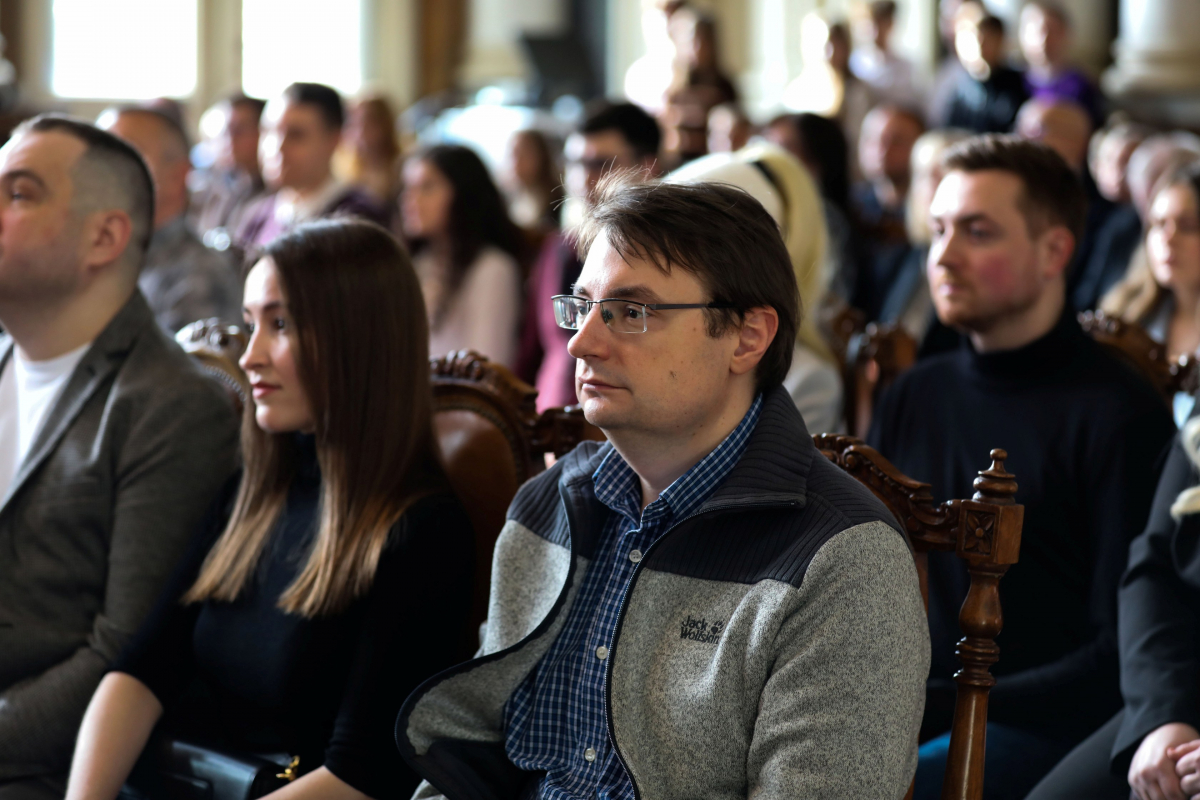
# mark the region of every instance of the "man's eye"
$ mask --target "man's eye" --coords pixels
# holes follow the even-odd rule
[[[643,306],[639,305],[627,305],[625,309],[625,318],[632,321],[641,321],[645,314],[645,310]]]

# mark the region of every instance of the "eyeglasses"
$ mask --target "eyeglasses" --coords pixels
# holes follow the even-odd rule
[[[616,299],[593,300],[567,295],[558,295],[551,298],[556,322],[560,327],[571,330],[578,330],[593,306],[599,306],[601,317],[610,330],[620,333],[643,333],[647,331],[648,311],[709,308],[716,309],[733,309],[733,304],[719,302],[684,304],[646,304]]]

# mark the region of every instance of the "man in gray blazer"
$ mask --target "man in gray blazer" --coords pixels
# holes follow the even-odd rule
[[[143,161],[128,145],[84,122],[57,116],[40,116],[20,126],[0,152],[0,326],[8,333],[0,337],[0,800],[61,796],[77,728],[92,692],[112,660],[138,629],[212,499],[236,467],[237,423],[228,400],[159,329],[136,283],[152,230],[154,188]]]

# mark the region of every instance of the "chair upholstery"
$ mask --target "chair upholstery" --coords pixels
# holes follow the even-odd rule
[[[506,511],[521,484],[545,468],[545,455],[562,456],[584,439],[603,440],[603,434],[585,421],[578,406],[547,410],[539,415],[536,410],[536,389],[517,378],[511,371],[472,351],[459,351],[431,361],[435,411],[434,424],[449,479],[470,517],[476,534],[476,589],[471,617],[476,628],[486,617],[493,548],[506,517]]]
[[[814,444],[831,461],[868,487],[893,513],[911,539],[923,596],[928,607],[927,551],[953,551],[966,562],[971,585],[958,620],[965,635],[955,650],[964,667],[956,674],[957,696],[942,795],[943,800],[978,800],[982,797],[988,692],[996,682],[989,669],[1000,657],[995,640],[1003,625],[998,583],[1010,566],[1018,561],[1024,509],[1012,499],[1018,487],[1014,477],[1003,469],[1007,454],[999,449],[991,451],[992,465],[975,480],[973,498],[934,504],[929,485],[909,479],[876,451],[853,437],[827,434],[814,436]]]
[[[1194,393],[1200,384],[1200,370],[1194,357],[1184,355],[1176,359],[1170,359],[1165,345],[1151,337],[1145,330],[1138,326],[1097,311],[1081,313],[1078,318],[1083,329],[1095,340],[1106,347],[1121,360],[1133,367],[1149,381],[1169,405],[1177,392]]]

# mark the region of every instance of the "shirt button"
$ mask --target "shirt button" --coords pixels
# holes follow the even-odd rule
[[[587,748],[584,753],[584,759],[589,763],[594,762],[597,755],[595,749],[591,748]]]
[[[598,659],[602,660],[606,659],[609,651],[607,647],[603,646],[598,646],[595,651],[595,654]]]
[[[629,553],[629,558],[631,562],[635,564],[639,563],[642,559],[642,551],[635,549]]]

